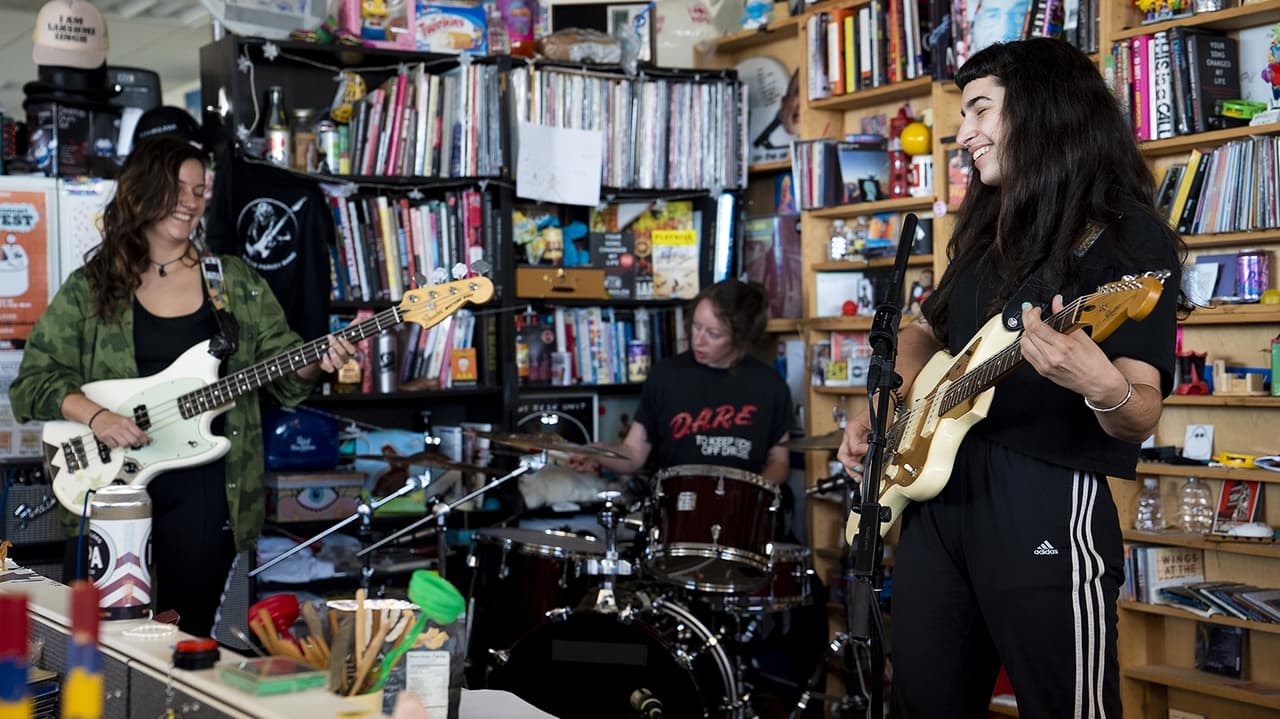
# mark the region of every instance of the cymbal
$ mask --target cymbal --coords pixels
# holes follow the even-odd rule
[[[452,461],[446,457],[434,452],[424,452],[410,455],[376,454],[363,454],[351,455],[355,459],[382,462],[399,466],[425,466],[449,470],[455,470],[467,472],[475,472],[487,474],[499,474],[498,470],[494,468]]]
[[[488,439],[496,443],[532,451],[551,451],[577,455],[626,459],[624,455],[612,450],[602,447],[571,442],[557,435],[549,433],[515,433],[491,432],[476,430],[464,430],[464,433],[480,438]]]
[[[800,450],[834,450],[839,449],[843,438],[844,430],[835,430],[826,434],[802,437],[789,440],[783,444],[786,448]]]

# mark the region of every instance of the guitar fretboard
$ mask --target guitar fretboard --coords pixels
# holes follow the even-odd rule
[[[182,418],[187,419],[229,403],[240,397],[317,361],[327,353],[330,348],[329,337],[325,336],[220,379],[200,389],[185,394],[176,399]],[[400,307],[392,307],[360,323],[348,326],[334,333],[354,343],[366,339],[400,323],[403,319]]]

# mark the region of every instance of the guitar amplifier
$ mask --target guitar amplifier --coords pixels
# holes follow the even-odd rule
[[[2,536],[18,547],[40,543],[61,541],[68,537],[60,522],[57,501],[49,484],[15,485],[6,488]]]

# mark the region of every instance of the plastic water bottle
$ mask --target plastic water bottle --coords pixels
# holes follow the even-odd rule
[[[1161,495],[1159,489],[1158,478],[1144,478],[1143,487],[1139,493],[1136,514],[1134,524],[1134,529],[1142,531],[1161,531],[1166,527]]]
[[[852,253],[852,249],[849,244],[849,238],[845,228],[845,224],[843,219],[835,219],[832,224],[829,243],[829,258],[833,261],[841,261],[846,259]]]
[[[1181,530],[1189,533],[1208,534],[1212,527],[1214,509],[1210,489],[1196,477],[1189,477],[1180,492],[1178,522]]]

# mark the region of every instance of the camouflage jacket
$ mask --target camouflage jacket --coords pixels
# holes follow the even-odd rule
[[[137,377],[131,302],[115,321],[105,321],[93,314],[88,282],[81,269],[70,276],[34,326],[26,345],[19,373],[9,390],[12,409],[19,421],[63,419],[60,407],[65,396],[91,381]],[[225,434],[232,442],[226,458],[226,492],[238,552],[253,548],[265,516],[264,453],[259,397],[253,392],[243,395],[225,414]],[[303,340],[288,327],[282,310],[264,279],[238,258],[223,255],[225,304],[239,323],[239,348],[226,364],[223,372],[231,373],[294,348]],[[295,405],[309,395],[312,385],[294,373],[266,387],[282,404]],[[64,521],[74,533],[75,520],[70,513],[64,511]]]

